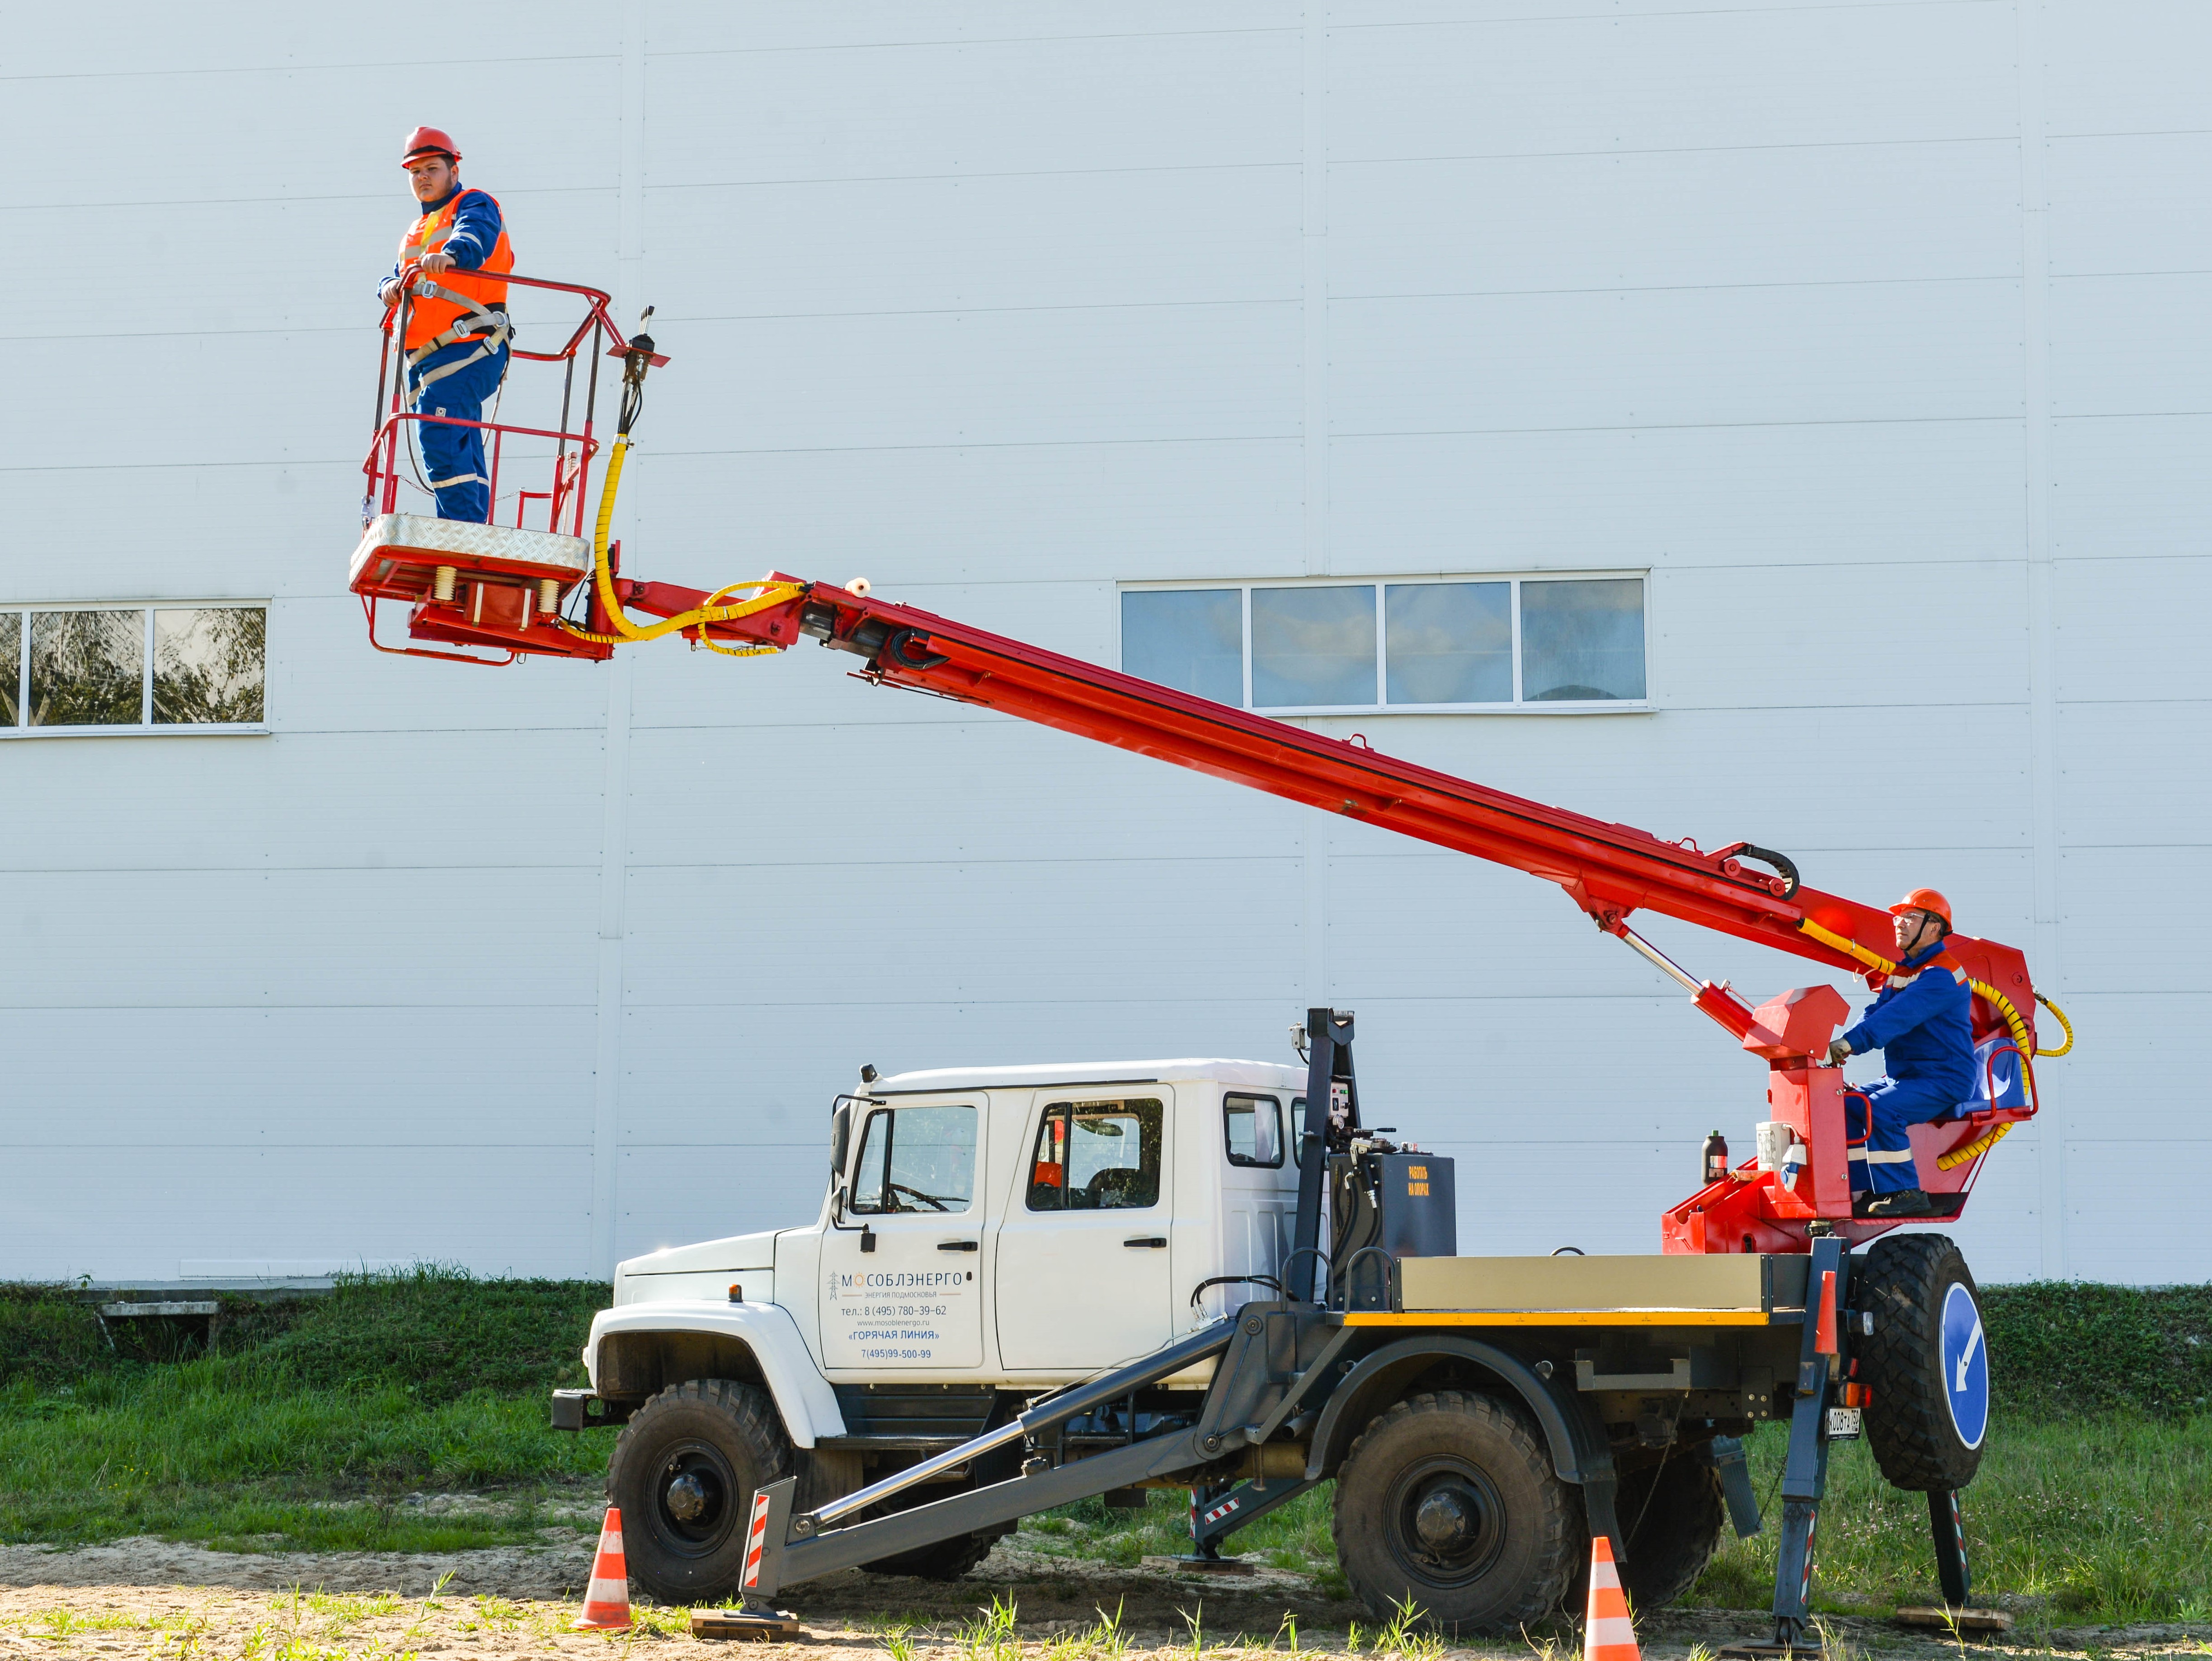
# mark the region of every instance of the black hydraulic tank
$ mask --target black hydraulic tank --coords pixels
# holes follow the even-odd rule
[[[1377,1242],[1395,1258],[1456,1256],[1456,1216],[1454,1162],[1449,1157],[1419,1152],[1376,1155],[1377,1200],[1381,1225]]]

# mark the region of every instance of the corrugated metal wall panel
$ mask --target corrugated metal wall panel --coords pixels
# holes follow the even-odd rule
[[[1572,18],[1517,0],[986,4],[697,7],[629,0],[622,12],[465,4],[461,38],[487,42],[465,129],[465,175],[503,200],[526,271],[615,286],[625,321],[650,300],[664,348],[620,524],[632,574],[708,584],[777,567],[842,580],[1110,664],[1122,581],[1649,567],[1653,713],[1613,719],[1347,717],[1313,724],[1511,791],[1711,845],[1742,836],[1793,852],[1814,884],[1872,899],[1934,881],[1979,929],[2023,944],[2084,1028],[2079,1055],[2045,1067],[2050,1115],[2001,1149],[1960,1234],[1983,1276],[2182,1275],[2139,1150],[2179,1196],[2212,1176],[2168,1094],[2203,921],[2140,874],[2202,858],[2205,528],[2198,339],[2208,258],[2195,80],[2212,27],[2186,3],[1623,6]],[[857,1069],[1207,1052],[1278,1057],[1308,1002],[1355,1005],[1373,1116],[1460,1155],[1468,1250],[1647,1249],[1713,1125],[1747,1147],[1758,1069],[1547,886],[1061,736],[854,684],[840,654],[741,664],[661,648],[615,669],[541,664],[500,675],[371,655],[343,585],[371,385],[370,292],[409,214],[391,149],[424,112],[380,19],[238,7],[222,32],[150,6],[88,48],[80,26],[33,18],[12,39],[11,121],[76,133],[66,173],[19,169],[0,191],[21,232],[0,258],[25,399],[2,416],[0,601],[271,598],[268,737],[0,743],[0,1035],[12,1040],[0,1135],[56,1176],[0,1233],[0,1273],[173,1276],[187,1264],[441,1258],[541,1273],[600,1272],[611,1253],[804,1219],[819,1197],[821,1112]],[[1798,959],[1656,920],[1655,940],[1758,997],[1820,977]],[[50,247],[100,251],[56,305]],[[2021,78],[2023,27],[2045,66],[2039,104]],[[1560,1176],[1587,1197],[1561,1233]]]

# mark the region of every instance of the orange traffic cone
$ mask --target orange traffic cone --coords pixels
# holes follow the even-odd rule
[[[1607,1535],[1598,1532],[1593,1539],[1584,1640],[1584,1661],[1641,1661],[1629,1610]]]
[[[586,1591],[582,1612],[572,1630],[627,1630],[632,1624],[619,1510],[611,1506],[606,1513],[589,1585]]]

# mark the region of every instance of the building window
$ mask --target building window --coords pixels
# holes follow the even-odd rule
[[[1646,699],[1645,577],[1636,574],[1431,579],[1350,582],[1330,580],[1123,590],[1121,596],[1121,661],[1126,673],[1235,706],[1287,712],[1644,707]]]
[[[192,606],[52,606],[0,609],[0,736],[62,735],[125,730],[163,732],[260,730],[264,720],[265,606],[209,604]]]

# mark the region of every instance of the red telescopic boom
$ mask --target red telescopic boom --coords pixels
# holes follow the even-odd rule
[[[370,509],[350,578],[374,627],[379,600],[410,603],[410,633],[419,654],[489,663],[478,652],[605,659],[622,643],[675,634],[732,656],[778,652],[807,637],[862,659],[860,678],[996,711],[1350,817],[1556,882],[1584,913],[1681,984],[1697,1006],[1770,1067],[1769,1114],[1791,1125],[1810,1149],[1808,1179],[1788,1185],[1772,1171],[1739,1170],[1666,1213],[1662,1230],[1669,1252],[1802,1251],[1819,1231],[1863,1238],[1892,1225],[1852,1218],[1842,1076],[1826,1059],[1830,1039],[1849,1007],[1832,986],[1798,989],[1754,1009],[1727,988],[1695,978],[1636,933],[1627,919],[1650,910],[1878,980],[1894,969],[1889,911],[1802,886],[1789,858],[1742,841],[1710,852],[1511,795],[1376,752],[1362,739],[1338,740],[872,596],[865,581],[842,587],[778,574],[711,591],[623,579],[607,530],[640,388],[657,356],[643,335],[610,350],[625,361],[623,410],[592,538],[580,536],[582,469],[596,448],[587,411],[580,429],[535,434],[560,439],[546,530],[422,519],[396,512],[398,410],[382,421],[368,471],[389,487]],[[1988,1148],[2033,1109],[2034,990],[2018,949],[1956,933],[1944,945],[1973,985],[1973,1030],[1985,1079],[1956,1115],[1911,1132],[1924,1185],[1956,1213]],[[594,349],[612,331],[603,294],[579,289],[591,304],[586,323],[551,360],[572,363],[587,333]],[[582,625],[562,615],[580,594],[589,608]],[[2017,1056],[2018,1072],[2000,1077],[2005,1053]],[[495,442],[506,428],[482,422]]]

